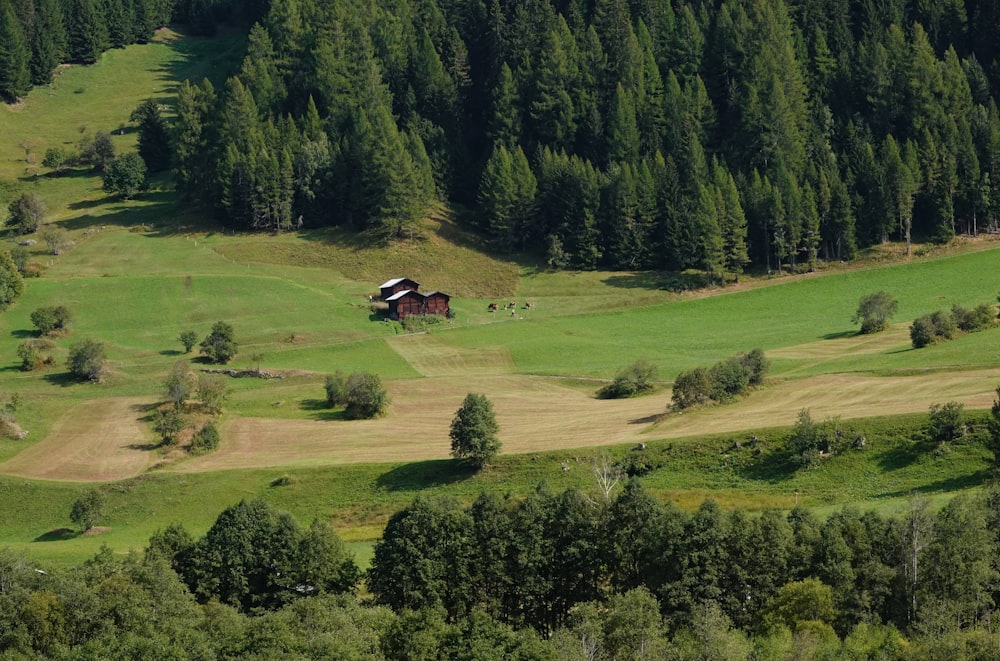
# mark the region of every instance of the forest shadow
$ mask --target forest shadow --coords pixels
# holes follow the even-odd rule
[[[702,273],[642,271],[642,272],[627,273],[612,275],[602,279],[603,283],[609,286],[628,289],[635,289],[658,290],[674,292],[681,292],[706,288],[711,284],[706,276]]]
[[[70,528],[61,527],[51,530],[40,535],[32,540],[34,542],[53,542],[69,540],[79,536],[78,532]]]
[[[455,460],[428,460],[405,464],[397,467],[379,476],[376,480],[376,484],[379,488],[391,491],[414,491],[457,483],[473,477],[476,472],[475,468],[463,462]]]
[[[99,215],[88,213],[57,222],[59,226],[67,230],[77,230],[100,229],[108,226],[125,228],[142,233],[146,236],[159,237],[170,236],[180,232],[208,229],[205,217],[193,216],[190,209],[183,206],[175,192],[156,189],[140,193],[134,198],[134,202],[145,202],[144,206],[105,198],[95,201],[87,201],[76,203],[78,209],[106,207],[110,212]]]
[[[217,90],[222,88],[227,76],[238,67],[244,55],[245,41],[245,31],[242,35],[238,29],[220,27],[215,36],[197,36],[181,34],[180,38],[159,41],[180,56],[171,60],[154,71],[165,75],[158,90],[159,95],[151,97],[159,104],[173,107],[181,81],[187,80],[196,85],[206,78],[210,80]],[[177,32],[177,25],[172,28]]]

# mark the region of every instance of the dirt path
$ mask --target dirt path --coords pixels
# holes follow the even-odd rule
[[[67,409],[48,436],[0,465],[0,473],[32,478],[71,481],[108,481],[126,478],[140,473],[157,460],[158,456],[148,449],[152,439],[148,426],[138,419],[145,415],[139,408],[146,400],[135,398],[111,398],[89,401]]]

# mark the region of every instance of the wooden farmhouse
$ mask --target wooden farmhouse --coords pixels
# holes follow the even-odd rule
[[[401,292],[407,291],[411,291],[415,292],[419,290],[419,283],[409,278],[394,278],[380,285],[380,295],[383,301],[388,301],[390,297]]]
[[[410,316],[439,315],[450,316],[450,296],[442,292],[434,291],[427,293],[422,293],[418,291],[419,284],[412,280],[405,278],[399,278],[388,281],[379,287],[383,298],[388,305],[388,315],[390,319],[401,320]]]

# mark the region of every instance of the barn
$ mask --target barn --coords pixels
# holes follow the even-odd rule
[[[379,286],[380,294],[383,301],[389,301],[390,297],[401,292],[408,291],[418,292],[420,284],[415,281],[406,277],[391,279]]]
[[[450,312],[449,302],[451,297],[441,292],[432,292],[425,294],[415,291],[407,290],[393,294],[387,298],[389,318],[396,320],[400,320],[413,315],[421,316],[432,314],[448,316]]]

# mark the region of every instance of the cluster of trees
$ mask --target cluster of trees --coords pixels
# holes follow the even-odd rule
[[[452,618],[464,618],[480,608],[502,623],[550,634],[573,624],[582,605],[642,587],[657,598],[661,613],[674,629],[695,623],[706,606],[716,607],[737,629],[763,634],[786,623],[794,633],[799,622],[817,620],[843,637],[862,623],[883,622],[904,631],[942,632],[985,624],[996,602],[998,520],[995,513],[996,489],[983,496],[958,496],[936,514],[918,497],[903,516],[895,518],[845,508],[824,521],[800,507],[785,515],[770,511],[754,517],[738,510],[726,513],[709,500],[691,514],[659,503],[632,481],[606,506],[575,490],[554,494],[542,490],[521,500],[485,494],[467,508],[450,501],[422,498],[392,517],[375,552],[368,583],[379,602],[398,610],[442,609]],[[820,599],[828,600],[826,608],[818,612],[811,607]],[[808,591],[826,593],[826,597],[804,596]]]
[[[860,248],[895,237],[908,242],[913,234],[938,240],[996,225],[1000,209],[1000,116],[994,100],[1000,68],[994,67],[997,12],[989,2],[918,3],[902,1],[876,6],[857,0],[726,0],[720,3],[595,0],[508,2],[380,2],[294,0],[271,5],[251,31],[246,59],[220,92],[205,82],[179,90],[174,160],[179,183],[189,196],[216,207],[233,226],[268,229],[343,223],[385,237],[404,235],[434,195],[475,208],[478,225],[503,249],[545,252],[552,267],[701,270],[718,279],[752,264],[768,269],[812,267],[820,257],[846,259]]]
[[[675,409],[684,409],[713,400],[720,403],[729,402],[749,389],[762,383],[770,366],[770,362],[761,349],[754,349],[748,353],[736,355],[719,362],[709,368],[699,368],[679,373],[674,382],[672,389],[672,402]]]
[[[338,371],[333,375],[328,375],[325,380],[324,387],[326,395],[326,405],[330,408],[344,406],[344,416],[348,419],[369,419],[381,416],[387,411],[390,401],[387,393],[378,375],[370,372],[357,372],[347,375]]]
[[[909,331],[913,348],[918,349],[942,341],[950,340],[960,332],[964,333],[981,331],[995,326],[996,320],[996,313],[993,305],[981,304],[971,309],[954,304],[950,310],[939,310],[915,319],[911,325]]]
[[[467,507],[447,499],[420,497],[390,519],[366,579],[375,603],[361,603],[351,594],[362,576],[340,539],[320,520],[307,527],[261,500],[244,501],[225,510],[200,540],[176,524],[153,535],[146,550],[118,558],[106,548],[81,566],[40,572],[27,559],[0,549],[0,651],[22,658],[295,658],[533,660],[651,658],[685,661],[699,659],[993,659],[996,642],[988,624],[997,602],[1000,492],[994,487],[979,495],[960,494],[938,511],[917,495],[894,517],[847,508],[821,519],[805,508],[752,515],[706,501],[693,513],[660,503],[632,479],[613,497],[539,489],[522,499],[485,493]],[[105,503],[100,489],[85,491],[73,506],[73,521],[84,530],[99,522]]]
[[[0,98],[10,103],[29,91],[32,86],[51,83],[56,65],[65,62],[93,64],[105,50],[148,41],[156,29],[167,24],[174,9],[174,0],[37,0],[30,2],[19,0],[8,0],[0,4],[0,70]]]

